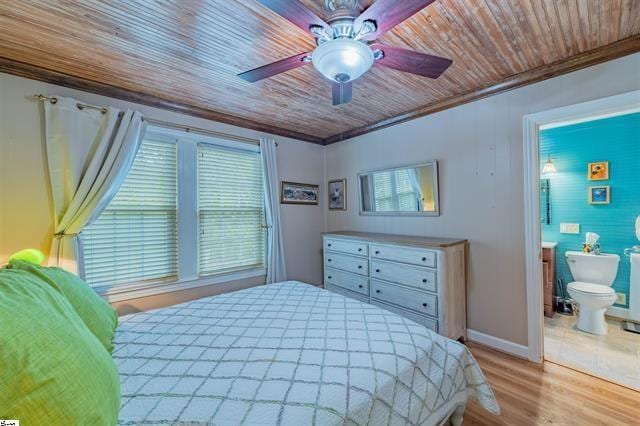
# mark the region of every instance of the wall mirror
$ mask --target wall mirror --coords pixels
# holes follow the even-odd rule
[[[436,160],[422,164],[365,172],[358,175],[359,186],[360,210],[360,215],[410,215],[439,216],[438,187],[438,168]]]

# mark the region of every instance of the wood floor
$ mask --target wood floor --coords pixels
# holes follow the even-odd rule
[[[515,425],[519,426],[534,425],[640,425],[640,393],[570,369],[559,365],[547,362],[542,366],[501,353],[469,342],[468,346],[479,363],[494,391],[501,407],[501,416],[495,416],[488,413],[474,403],[470,404],[465,412],[464,425]]]

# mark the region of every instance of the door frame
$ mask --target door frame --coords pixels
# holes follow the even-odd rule
[[[541,127],[559,124],[565,125],[633,112],[640,111],[640,89],[622,94],[553,109],[523,116],[524,191],[526,280],[527,300],[528,344],[529,359],[540,364],[543,360],[543,311],[542,278],[540,208],[540,176],[539,135]]]

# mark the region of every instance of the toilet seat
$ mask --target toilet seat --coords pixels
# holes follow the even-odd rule
[[[576,293],[588,296],[594,298],[607,298],[615,294],[614,288],[607,286],[598,284],[576,281],[568,284],[567,288],[572,291]]]

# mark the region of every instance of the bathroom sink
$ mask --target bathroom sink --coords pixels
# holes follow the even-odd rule
[[[541,243],[543,249],[545,248],[549,249],[553,249],[553,248],[557,247],[558,243],[556,242],[549,242],[543,241],[542,244]]]

